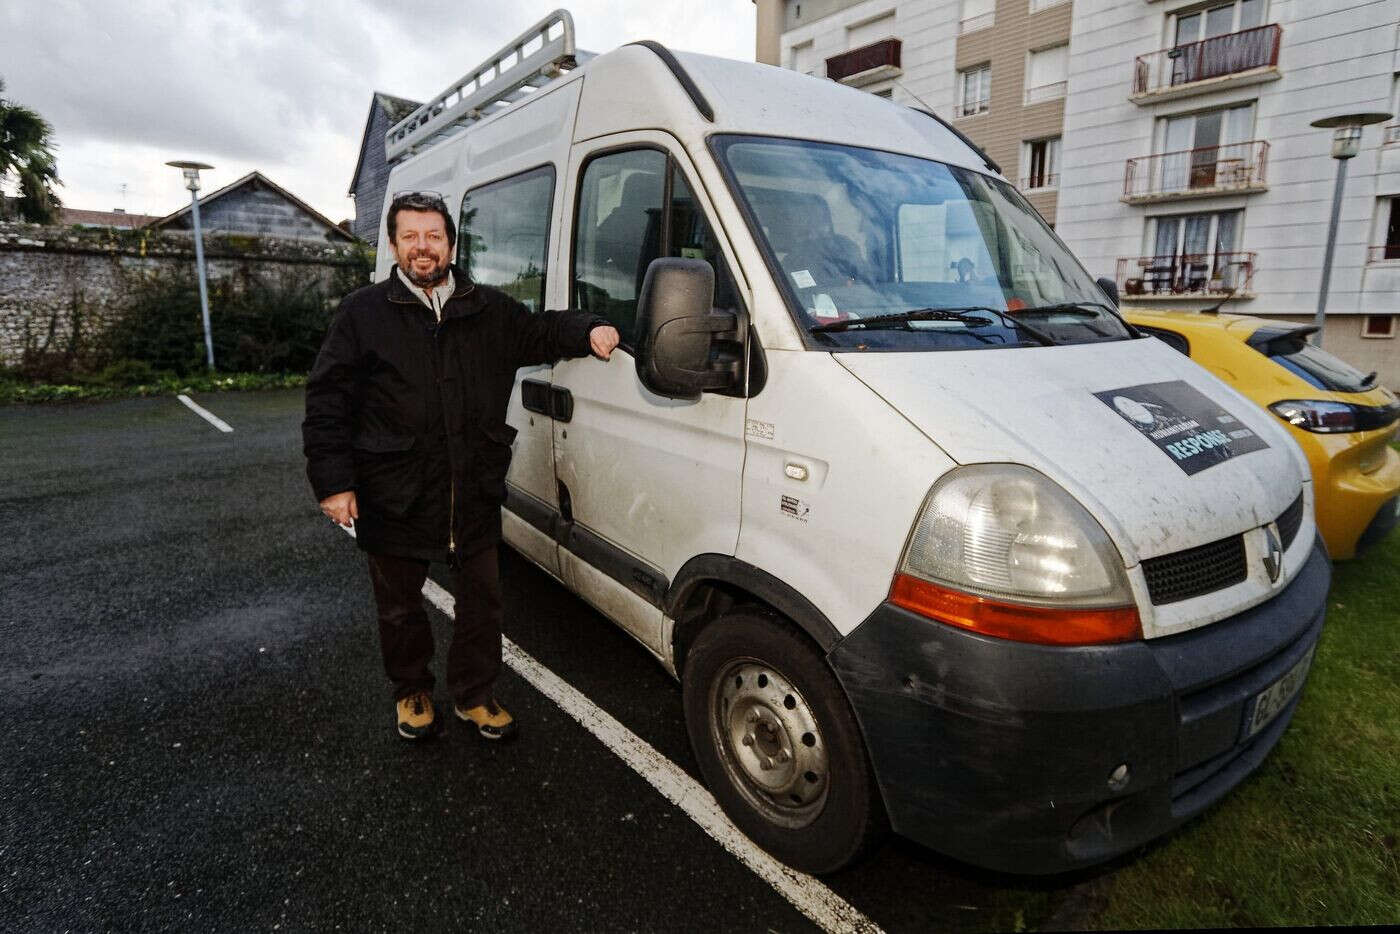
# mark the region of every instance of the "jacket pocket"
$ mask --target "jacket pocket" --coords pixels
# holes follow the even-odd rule
[[[423,468],[420,457],[413,451],[415,436],[380,433],[366,433],[354,438],[356,494],[360,509],[388,517],[402,518],[412,510],[423,491]]]
[[[512,455],[511,446],[518,431],[505,423],[499,424],[480,424],[476,443],[476,464],[478,487],[482,496],[490,503],[501,504],[506,500],[506,477]]]

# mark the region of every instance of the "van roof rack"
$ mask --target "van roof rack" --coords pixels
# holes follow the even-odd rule
[[[557,9],[521,34],[485,61],[388,130],[385,135],[385,157],[387,163],[393,163],[435,143],[456,130],[497,112],[530,95],[562,74],[594,56],[576,49],[573,18],[567,10]]]

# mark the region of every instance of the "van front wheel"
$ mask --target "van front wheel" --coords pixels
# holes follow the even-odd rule
[[[836,680],[818,650],[788,622],[759,608],[743,607],[705,627],[686,656],[683,679],[683,699],[688,732],[705,780],[728,816],[754,841],[788,865],[813,873],[830,873],[857,860],[878,840],[885,825],[882,806],[855,718]]]

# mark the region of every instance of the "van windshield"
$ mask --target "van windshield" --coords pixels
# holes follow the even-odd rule
[[[1007,183],[972,171],[921,158],[844,145],[761,137],[721,135],[711,141],[775,273],[798,323],[822,347],[859,350],[979,349],[1126,339],[1132,332],[1106,303],[1104,294],[1029,204]]]

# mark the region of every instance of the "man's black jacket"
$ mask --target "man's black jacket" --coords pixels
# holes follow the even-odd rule
[[[354,489],[359,513],[356,540],[365,551],[439,560],[447,556],[449,536],[459,556],[500,541],[500,511],[515,430],[504,422],[517,368],[590,353],[589,331],[606,321],[584,312],[548,311],[534,314],[498,289],[473,284],[459,268],[452,266],[456,289],[443,306],[441,324],[395,273],[382,282],[356,291],[342,301],[308,379],[303,436],[308,476],[317,500]]]

